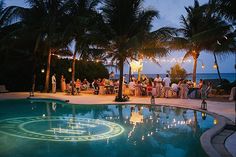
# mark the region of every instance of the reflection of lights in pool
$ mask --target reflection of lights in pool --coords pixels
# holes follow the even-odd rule
[[[46,119],[42,117],[23,117],[6,119],[0,121],[0,133],[2,133],[13,136],[24,138],[37,140],[56,141],[91,141],[107,139],[117,136],[123,133],[124,128],[118,124],[111,122],[97,119],[81,118],[73,118],[75,119],[58,117],[53,116],[55,117],[50,117],[50,119]],[[49,124],[56,123],[58,127],[48,127],[51,125],[46,125],[40,126],[45,122]],[[68,124],[64,127],[57,124]]]
[[[216,119],[214,119],[214,125],[218,124],[218,120]]]

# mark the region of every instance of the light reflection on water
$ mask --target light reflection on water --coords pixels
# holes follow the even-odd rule
[[[23,127],[34,132],[47,134],[36,138],[44,138],[44,140],[29,139],[0,133],[0,156],[20,156],[45,156],[43,157],[52,156],[104,156],[126,156],[143,157],[147,156],[168,157],[202,157],[207,156],[201,148],[200,137],[202,133],[213,126],[214,120],[212,116],[196,111],[172,107],[144,105],[74,105],[62,104],[59,102],[34,102],[26,100],[16,100],[14,101],[0,101],[1,110],[0,115],[1,124],[0,131],[4,131],[3,126],[10,125],[2,120],[9,118],[24,117],[39,117],[48,120],[38,123],[29,123]],[[101,120],[101,124],[109,123],[121,126],[124,130],[120,129],[115,136],[106,137],[96,140],[92,140],[89,136],[109,132],[109,127],[103,126],[98,123],[94,123],[97,119]],[[51,139],[55,139],[55,136],[72,136],[67,140],[48,140],[48,133]],[[78,119],[90,119],[94,122],[87,123],[78,121]],[[86,136],[87,140],[76,140],[81,136]],[[55,118],[63,119],[58,122]],[[19,134],[16,130],[13,134]],[[27,134],[23,136],[29,136]]]

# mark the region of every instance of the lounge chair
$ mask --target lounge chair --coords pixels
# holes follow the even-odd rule
[[[7,91],[5,85],[0,85],[0,93],[5,93],[9,92],[8,89]]]

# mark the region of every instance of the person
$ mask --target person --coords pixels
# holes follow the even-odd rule
[[[171,81],[168,74],[165,75],[167,76],[163,79],[164,89],[164,97],[167,98],[168,98],[168,93],[170,89],[170,85]]]
[[[181,81],[179,84],[181,85],[179,85],[180,89],[180,98],[183,99],[187,99],[188,97],[188,87],[187,80],[183,80],[185,81]]]
[[[200,89],[202,88],[203,84],[203,80],[201,78],[197,87]]]
[[[132,80],[129,84],[130,95],[131,94],[133,97],[135,94],[135,87],[136,85],[134,81]]]
[[[52,76],[52,93],[56,93],[56,75],[55,72]]]
[[[86,78],[85,78],[82,83],[82,86],[84,90],[87,90],[89,87],[89,83]]]
[[[162,81],[162,79],[158,73],[157,76],[154,80],[155,87],[156,89],[156,93],[157,97],[160,97],[161,95]]]
[[[173,96],[173,93],[176,93],[177,97],[179,94],[179,88],[178,84],[174,83],[172,83],[171,88],[173,92],[172,94]]]
[[[113,71],[109,74],[109,79],[114,79],[115,75]]]
[[[99,88],[100,90],[99,85],[99,84],[98,80],[94,79],[93,83],[92,81],[92,86],[94,90],[94,94],[98,95],[99,93]]]
[[[152,82],[150,78],[146,88],[146,95],[148,96],[152,95]]]
[[[76,91],[76,93],[79,93],[80,92],[81,84],[81,83],[79,79],[77,79],[75,83]]]
[[[61,91],[64,92],[65,92],[66,88],[66,84],[65,80],[66,80],[64,77],[64,75],[61,75]]]
[[[206,101],[208,93],[206,92],[208,92],[207,89],[208,88],[205,81],[202,81],[201,94],[202,103],[201,104],[201,109],[206,110],[207,110],[207,105]]]

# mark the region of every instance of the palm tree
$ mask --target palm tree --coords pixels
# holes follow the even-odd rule
[[[119,80],[119,86],[118,99],[122,100],[123,73],[125,60],[126,62],[128,58],[133,58],[138,55],[138,53],[148,54],[149,51],[151,55],[153,51],[157,54],[162,54],[167,52],[164,47],[160,48],[160,45],[156,43],[157,39],[153,37],[157,36],[160,32],[159,31],[153,32],[153,34],[150,33],[151,23],[154,17],[158,17],[158,12],[155,10],[142,9],[142,4],[143,0],[104,0],[103,2],[104,6],[102,8],[102,13],[104,20],[105,25],[102,27],[105,31],[106,38],[109,42],[107,53],[111,60],[117,62],[119,69],[120,73]],[[166,51],[159,51],[164,50]]]
[[[200,6],[197,0],[195,0],[194,6],[185,8],[187,12],[187,17],[181,16],[182,27],[178,30],[181,35],[177,37],[173,37],[172,41],[170,41],[170,48],[177,50],[185,50],[187,51],[183,59],[185,59],[189,57],[193,57],[194,61],[193,74],[193,81],[196,82],[196,75],[197,63],[200,53],[204,50],[208,52],[220,54],[231,53],[229,52],[235,51],[232,46],[235,44],[235,40],[231,31],[231,26],[225,22],[218,16],[209,10],[207,5]],[[220,47],[216,44],[220,41],[222,41],[222,45]]]
[[[39,51],[38,48],[39,46],[46,47],[47,55],[47,66],[45,82],[45,91],[48,92],[49,90],[49,81],[50,73],[51,55],[56,52],[61,48],[67,47],[63,40],[61,33],[63,32],[62,23],[63,16],[65,16],[64,7],[65,1],[55,0],[42,1],[40,0],[27,0],[29,8],[20,7],[16,6],[10,6],[5,9],[5,13],[4,20],[11,24],[10,20],[14,17],[18,18],[17,22],[22,26],[15,31],[20,32],[25,34],[34,33],[35,46],[33,51],[34,67],[34,74],[33,80],[32,91],[34,91],[35,78],[37,59],[36,61],[37,56],[36,52]]]
[[[75,69],[76,57],[78,57],[83,60],[91,60],[95,57],[99,57],[99,55],[101,55],[102,50],[98,48],[98,44],[102,42],[100,36],[98,41],[98,35],[96,29],[98,29],[98,26],[96,24],[98,20],[99,16],[96,10],[96,6],[98,5],[99,1],[100,0],[69,0],[66,4],[69,12],[67,18],[66,16],[66,20],[64,36],[65,41],[66,41],[74,43],[73,61],[72,64],[72,84],[74,84],[75,80]],[[72,86],[72,95],[74,95],[74,86]]]
[[[215,11],[225,18],[229,20],[230,21],[232,21],[235,25],[236,15],[236,11],[235,7],[236,5],[236,1],[234,0],[209,0],[209,6],[210,4],[213,8],[214,6]]]

